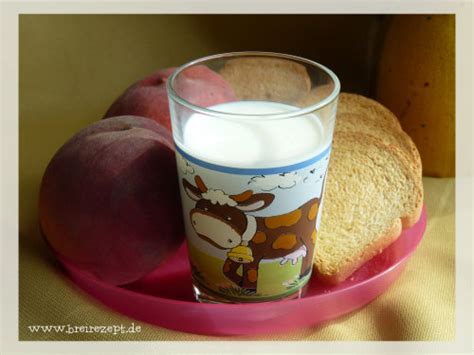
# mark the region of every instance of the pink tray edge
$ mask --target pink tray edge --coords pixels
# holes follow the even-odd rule
[[[421,241],[426,227],[427,218],[426,209],[424,205],[420,220],[411,228],[403,231],[402,235],[412,232],[418,237],[412,248],[408,251],[391,266],[375,275],[358,283],[323,294],[312,295],[296,300],[255,304],[204,304],[149,295],[105,283],[92,277],[87,273],[79,269],[62,258],[57,256],[66,269],[69,276],[80,288],[110,308],[135,319],[174,330],[207,335],[238,335],[282,332],[286,330],[317,325],[351,312],[362,307],[387,290],[402,272],[407,262]]]

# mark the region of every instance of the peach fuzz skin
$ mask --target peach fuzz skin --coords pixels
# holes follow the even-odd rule
[[[49,245],[63,257],[102,280],[115,285],[127,284],[140,278],[156,268],[162,260],[177,250],[183,241],[184,237],[175,155],[171,133],[159,124],[147,118],[132,116],[122,116],[100,121],[85,128],[64,144],[52,159],[45,172],[40,189],[39,208],[41,229]]]

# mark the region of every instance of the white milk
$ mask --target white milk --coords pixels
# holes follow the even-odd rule
[[[314,157],[328,146],[328,142],[324,142],[324,136],[323,127],[318,117],[314,114],[284,119],[271,119],[245,116],[241,119],[233,120],[199,114],[193,114],[188,120],[184,128],[183,136],[184,146],[178,143],[181,149],[199,159],[212,163],[220,165],[245,168],[259,168],[285,166],[301,162]],[[238,114],[270,114],[283,113],[295,110],[296,107],[278,103],[259,101],[241,101],[216,105],[208,108],[217,111]]]
[[[262,218],[275,216],[296,211],[303,206],[317,206],[313,224],[318,229],[322,206],[323,187],[329,160],[331,132],[325,132],[318,116],[314,114],[284,119],[265,118],[257,114],[280,114],[295,110],[295,107],[276,103],[252,101],[221,104],[210,108],[222,112],[248,115],[234,118],[212,117],[200,114],[193,114],[174,133],[182,133],[182,142],[176,140],[176,152],[183,210],[184,223],[193,271],[193,283],[198,299],[215,296],[227,300],[230,290],[246,287],[258,292],[236,297],[245,300],[273,300],[294,295],[310,278],[314,250],[313,231],[303,231],[297,223],[284,230],[305,240],[297,249],[285,250],[275,258],[271,244],[259,250],[250,242],[256,234]],[[265,268],[259,269],[256,285],[245,285],[236,280],[240,275],[229,277],[228,271],[223,271],[228,263],[243,263],[244,258],[257,258],[260,264],[271,264],[266,274]],[[227,215],[229,208],[244,214],[247,221],[244,232],[236,232],[238,228],[233,219]],[[247,193],[250,189],[254,201],[236,199],[232,195]],[[205,199],[215,206],[211,211],[198,204]],[[302,275],[303,258],[306,272]],[[237,265],[244,274],[245,266]],[[302,217],[301,223],[306,223],[307,219]]]

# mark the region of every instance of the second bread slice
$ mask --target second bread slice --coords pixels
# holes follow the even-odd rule
[[[341,92],[339,96],[339,100],[337,112],[337,116],[347,113],[358,114],[374,118],[385,123],[385,127],[390,127],[394,129],[401,129],[401,126],[396,116],[388,109],[377,101],[371,99],[361,95],[343,92]]]
[[[407,133],[401,129],[392,126],[386,123],[388,122],[377,117],[347,112],[345,113],[338,114],[336,122],[335,133],[342,132],[364,133],[379,138],[385,143],[389,145],[395,145],[401,148],[403,152],[414,164],[419,177],[421,178],[422,172],[422,164],[420,156],[415,144]]]

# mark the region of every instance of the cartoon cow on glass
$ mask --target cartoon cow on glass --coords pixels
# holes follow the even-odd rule
[[[319,199],[313,198],[298,208],[288,213],[280,215],[267,217],[258,217],[248,214],[268,207],[273,201],[275,196],[270,193],[254,193],[248,190],[236,195],[227,195],[224,191],[207,188],[200,176],[195,176],[196,187],[183,178],[184,190],[189,197],[197,203],[190,213],[190,218],[192,225],[198,236],[218,248],[228,250],[227,258],[224,263],[223,268],[224,275],[237,285],[245,289],[255,292],[257,288],[259,263],[264,259],[271,259],[282,258],[281,265],[291,260],[293,265],[302,256],[302,263],[300,278],[304,277],[310,272],[312,265],[312,257],[316,239],[316,220],[319,204]],[[242,277],[236,271],[243,264]]]

